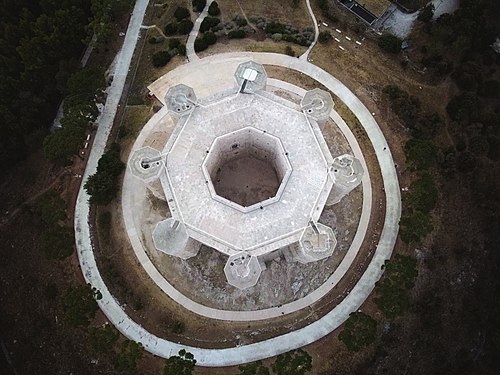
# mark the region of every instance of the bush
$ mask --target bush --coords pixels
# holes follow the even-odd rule
[[[239,17],[234,20],[234,21],[238,27],[243,27],[248,25],[248,23],[246,19],[245,18],[241,18]]]
[[[272,21],[268,23],[265,28],[265,32],[268,34],[275,34],[277,33],[284,34],[286,29],[284,24],[279,23],[279,22]]]
[[[433,230],[433,226],[430,218],[428,214],[423,213],[419,211],[417,211],[411,214],[407,214],[403,215],[400,221],[400,231],[399,233],[402,240],[406,243],[417,242],[424,237]],[[405,301],[398,302],[401,306],[405,305]]]
[[[196,364],[196,361],[191,353],[187,352],[183,349],[179,351],[178,356],[173,356],[167,359],[164,368],[163,375],[191,375],[194,368]]]
[[[173,49],[178,47],[180,44],[180,40],[178,39],[170,39],[169,42],[169,49]]]
[[[437,152],[436,148],[433,143],[427,140],[411,139],[406,142],[405,147],[405,153],[408,163],[413,167],[418,170],[424,170],[428,169],[434,165],[437,157]]]
[[[237,30],[233,30],[228,33],[228,38],[231,39],[240,39],[245,38],[246,34],[244,30],[243,29],[239,29]]]
[[[318,37],[318,41],[321,43],[326,43],[330,41],[332,39],[332,35],[327,31],[323,31],[319,33]]]
[[[489,80],[482,83],[479,90],[479,95],[485,97],[496,98],[500,98],[500,81],[496,80]]]
[[[131,340],[127,340],[122,343],[120,352],[118,354],[115,359],[115,368],[120,371],[133,372],[135,373],[137,369],[137,362],[143,355],[144,350],[142,344]]]
[[[215,1],[213,1],[209,7],[208,10],[208,14],[211,16],[216,16],[220,15],[221,12],[217,2]]]
[[[192,3],[194,9],[198,12],[202,12],[206,5],[206,0],[193,0]]]
[[[262,361],[257,361],[249,364],[241,365],[238,368],[240,372],[239,375],[270,375],[270,372],[268,368],[263,365]]]
[[[383,91],[389,98],[391,102],[391,108],[407,127],[412,127],[414,123],[420,112],[420,108],[421,104],[418,98],[414,96],[409,94],[398,87],[393,85],[389,85],[384,87]]]
[[[200,32],[204,33],[205,32],[209,30],[210,30],[210,28],[219,24],[220,23],[220,19],[219,18],[207,16],[208,17],[205,17],[200,26]]]
[[[190,13],[188,9],[183,7],[177,7],[174,13],[174,17],[179,21],[183,19],[190,18]]]
[[[473,91],[477,89],[478,85],[482,79],[482,72],[481,65],[473,61],[469,61],[462,64],[455,69],[451,76],[454,80],[459,88],[465,91]]]
[[[468,93],[468,92],[453,97],[448,104],[446,108],[447,112],[451,119],[462,122],[469,123],[478,118],[479,112],[479,104],[477,96],[473,93]]]
[[[435,8],[433,4],[431,3],[430,3],[425,6],[425,7],[421,9],[419,14],[418,16],[418,20],[427,23],[432,20],[434,13]]]
[[[171,57],[168,51],[157,51],[159,52],[155,52],[152,56],[152,60],[153,66],[157,67],[162,67],[164,66],[170,61]]]
[[[279,354],[276,359],[272,366],[272,370],[278,375],[302,375],[308,373],[312,368],[312,359],[310,355],[302,349],[298,349],[283,354]]]
[[[208,45],[212,45],[216,43],[217,39],[216,35],[212,32],[209,31],[209,32],[204,33],[203,38],[207,44]]]
[[[178,31],[178,23],[174,21],[170,23],[165,26],[165,34],[168,35],[173,35],[177,33]]]
[[[178,23],[177,30],[178,33],[182,35],[186,35],[190,33],[194,25],[192,21],[188,19],[184,19]]]
[[[289,56],[295,57],[295,52],[292,47],[287,45],[285,48],[285,54]]]
[[[55,225],[44,229],[42,233],[41,238],[41,249],[48,259],[53,259],[62,260],[73,254],[74,236],[73,231],[65,226]]]
[[[106,205],[110,203],[115,197],[118,191],[118,177],[121,173],[125,165],[120,161],[120,149],[117,143],[114,143],[107,152],[105,152],[99,161],[96,173],[90,176],[84,186],[85,189],[90,196],[89,202],[93,204]]]
[[[71,326],[87,326],[94,317],[98,309],[98,305],[96,301],[101,299],[102,297],[101,293],[96,289],[88,284],[84,286],[72,287],[67,290],[63,299],[63,303],[65,314],[65,319]]]
[[[413,211],[419,211],[427,214],[428,213],[435,208],[438,198],[438,191],[431,175],[427,173],[425,173],[417,180],[411,184],[406,200]]]
[[[361,312],[352,312],[347,320],[343,329],[339,335],[339,340],[343,342],[350,351],[357,352],[373,343],[375,341],[377,324],[375,320],[368,315]]]
[[[204,38],[197,38],[194,43],[194,48],[195,52],[200,52],[205,50],[208,48],[208,44]]]
[[[186,46],[184,44],[180,44],[177,48],[178,55],[183,56],[187,55],[186,54]]]
[[[115,343],[118,339],[119,335],[118,331],[110,324],[104,324],[103,326],[97,327],[91,327],[89,330],[89,343],[91,348],[93,352],[98,353],[105,353],[110,352],[113,347]]]
[[[389,34],[385,34],[381,36],[380,36],[377,43],[380,48],[384,51],[390,53],[395,54],[399,53],[401,49],[402,41],[401,39],[393,35]]]

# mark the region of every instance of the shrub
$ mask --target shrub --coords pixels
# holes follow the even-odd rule
[[[429,168],[434,165],[437,157],[437,153],[436,148],[433,143],[427,140],[411,139],[406,142],[405,147],[405,153],[408,163],[418,170],[425,170]]]
[[[216,43],[217,39],[216,35],[212,32],[208,31],[209,32],[204,33],[203,38],[207,44],[208,45],[212,45]]]
[[[281,33],[281,34],[285,33],[286,27],[285,29],[285,25],[278,22],[272,21],[266,25],[265,30],[266,33],[269,34]]]
[[[206,5],[206,0],[193,0],[192,3],[194,9],[198,12],[202,12]]]
[[[312,369],[312,359],[310,355],[302,349],[298,349],[283,354],[279,354],[276,359],[272,366],[272,370],[278,375],[302,375],[308,372]]]
[[[208,44],[204,38],[197,38],[194,43],[194,48],[195,52],[200,52],[207,49],[208,48]]]
[[[177,48],[178,55],[183,56],[187,55],[186,54],[186,46],[184,44],[180,44]]]
[[[42,233],[41,238],[41,249],[48,259],[54,259],[61,260],[66,258],[73,253],[74,235],[72,230],[64,226],[56,225],[44,229]]]
[[[485,97],[496,98],[500,98],[500,81],[496,80],[489,80],[482,83],[479,90],[479,95]]]
[[[402,240],[406,243],[417,242],[424,237],[433,230],[433,226],[429,216],[427,214],[417,211],[411,214],[406,214],[401,217],[400,223],[400,236]],[[397,302],[400,306],[404,306],[407,303],[403,300]],[[403,310],[399,306],[398,310]]]
[[[240,39],[245,38],[246,34],[244,30],[243,29],[239,29],[237,30],[233,30],[228,33],[228,38],[231,39]]]
[[[241,365],[238,368],[240,372],[239,375],[270,375],[270,372],[268,368],[263,365],[262,361],[257,361],[249,364]]]
[[[478,118],[479,110],[479,104],[477,96],[473,93],[466,92],[462,94],[455,96],[451,99],[446,108],[447,112],[451,119],[465,123],[469,123]]]
[[[144,350],[142,344],[131,340],[127,340],[122,343],[120,352],[118,354],[115,359],[115,368],[120,371],[133,372],[135,373],[137,368],[137,362],[143,355]]]
[[[106,324],[99,327],[91,327],[89,330],[89,343],[92,350],[97,353],[105,353],[110,352],[113,347],[115,343],[118,339],[119,335],[118,331],[110,324]]]
[[[168,35],[173,35],[177,33],[178,31],[178,23],[174,21],[170,23],[165,26],[165,34]]]
[[[101,293],[96,289],[87,284],[86,286],[71,287],[67,290],[63,299],[63,302],[65,314],[65,319],[71,326],[87,326],[94,317],[98,309],[98,305],[96,301],[101,299],[102,297]]]
[[[289,56],[295,57],[295,52],[292,47],[287,45],[285,48],[285,54],[287,54]]]
[[[155,67],[160,67],[164,66],[170,61],[171,57],[168,51],[164,50],[165,51],[161,51],[155,52],[152,56],[152,62]]]
[[[219,18],[207,16],[208,17],[205,17],[200,26],[200,32],[204,33],[204,32],[208,31],[211,27],[218,25],[220,23],[220,19]]]
[[[343,329],[339,335],[339,340],[343,342],[350,351],[357,352],[373,343],[375,340],[377,323],[373,318],[361,312],[352,312],[347,320]]]
[[[213,1],[209,7],[208,10],[208,14],[211,16],[216,16],[220,15],[221,12],[217,2],[215,1]]]
[[[179,21],[190,17],[190,13],[188,9],[183,7],[177,7],[174,13],[174,17]]]
[[[120,161],[120,149],[117,143],[113,143],[109,150],[105,152],[99,161],[96,173],[90,176],[84,186],[85,189],[90,196],[89,201],[91,204],[105,205],[109,204],[114,198],[118,191],[118,177],[121,173],[125,165]]]
[[[427,173],[425,173],[417,180],[411,184],[406,200],[413,211],[420,211],[424,213],[428,213],[433,210],[436,205],[438,198],[438,191],[431,175]]]
[[[434,13],[435,8],[433,4],[431,3],[428,4],[420,10],[420,12],[418,16],[418,20],[419,20],[426,23],[432,20]]]
[[[237,26],[242,27],[247,26],[248,24],[247,20],[245,18],[241,18],[239,17],[234,20],[234,22],[235,22]]]
[[[401,49],[402,41],[401,39],[393,35],[389,34],[385,34],[381,36],[380,36],[377,43],[380,48],[384,51],[390,53],[395,54],[399,53]]]
[[[178,39],[170,39],[169,42],[169,48],[172,49],[177,48],[180,44],[180,40]]]
[[[327,31],[323,31],[319,33],[318,37],[318,41],[321,43],[326,43],[332,39],[332,35]]]
[[[183,349],[179,351],[178,356],[172,356],[166,360],[163,375],[191,375],[194,369],[196,362],[192,354]]]
[[[183,19],[185,20],[180,21],[177,27],[177,32],[182,35],[186,35],[190,33],[194,25],[192,21],[188,19]]]

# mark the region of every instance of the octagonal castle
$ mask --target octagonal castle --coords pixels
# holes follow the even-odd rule
[[[349,154],[333,158],[317,123],[327,120],[334,104],[330,94],[319,89],[307,91],[300,104],[300,110],[287,101],[265,90],[267,75],[262,65],[249,61],[239,65],[235,73],[236,86],[233,90],[219,93],[206,100],[198,100],[193,89],[182,84],[169,88],[164,101],[172,117],[177,121],[176,128],[162,151],[147,147],[136,150],[129,159],[129,167],[134,175],[144,181],[155,195],[166,199],[172,216],[158,223],[153,232],[153,242],[158,251],[185,259],[196,256],[202,243],[229,256],[224,269],[229,284],[242,289],[256,285],[266,262],[282,254],[290,262],[307,263],[320,260],[333,255],[337,242],[332,228],[317,222],[325,205],[336,204],[360,183],[363,173],[361,163]]]

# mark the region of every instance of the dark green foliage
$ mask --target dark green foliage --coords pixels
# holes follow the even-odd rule
[[[432,222],[430,216],[426,214],[419,211],[409,214],[404,214],[400,221],[400,229],[399,233],[401,238],[405,243],[418,242],[433,230]],[[400,302],[403,303],[404,301]]]
[[[152,60],[153,66],[158,67],[156,68],[165,66],[169,61],[170,61],[171,57],[168,51],[164,50],[165,51],[159,51],[155,52],[152,56]]]
[[[186,46],[184,44],[180,44],[177,48],[178,55],[183,56],[187,55],[186,54]]]
[[[98,305],[96,301],[101,299],[102,297],[101,293],[96,289],[87,284],[83,286],[71,287],[67,290],[64,296],[63,301],[66,321],[73,326],[87,326],[94,317],[98,309]]]
[[[376,297],[375,301],[377,305],[382,311],[387,318],[394,318],[406,311],[410,304],[409,295],[409,291],[414,285],[418,273],[416,267],[416,259],[412,257],[398,254],[390,260],[387,260],[384,265],[385,269],[382,279],[376,285]]]
[[[173,35],[177,33],[178,31],[178,23],[174,21],[174,22],[169,23],[165,26],[165,30],[164,30],[166,35]],[[183,33],[182,33],[180,34],[185,34]]]
[[[210,30],[210,28],[219,24],[220,23],[220,19],[215,17],[208,16],[206,17],[205,17],[200,26],[200,32],[204,33],[205,32],[209,30]]]
[[[246,19],[244,18],[237,17],[239,18],[235,18],[234,21],[235,22],[237,26],[242,27],[246,26],[248,23]]]
[[[434,6],[432,3],[430,3],[425,6],[425,7],[421,9],[419,14],[418,16],[418,20],[419,20],[426,23],[431,21],[434,14],[435,7]]]
[[[429,139],[434,137],[437,133],[443,126],[443,121],[441,117],[436,112],[429,114],[420,114],[412,123],[408,124],[413,136],[417,138],[425,139]]]
[[[403,122],[406,126],[410,126],[414,123],[417,116],[419,114],[421,105],[419,99],[414,96],[409,94],[398,87],[393,85],[389,85],[383,88],[383,92],[389,97],[391,104],[391,108],[398,116]]]
[[[231,39],[240,39],[245,38],[246,34],[244,30],[242,29],[239,29],[235,30],[231,30],[228,34],[228,38]]]
[[[118,331],[115,329],[113,325],[105,324],[99,327],[93,327],[89,328],[89,341],[90,347],[94,353],[106,353],[111,351],[114,345],[118,339],[119,335]]]
[[[399,53],[401,49],[402,41],[401,39],[391,34],[384,34],[378,38],[377,45],[384,51],[390,53],[395,54]]]
[[[164,368],[163,375],[192,375],[196,362],[192,354],[183,349],[179,351],[178,356],[173,356],[167,359]]]
[[[272,34],[279,33],[281,34],[285,33],[285,25],[275,21],[272,21],[268,23],[265,28],[265,32],[268,34]]]
[[[469,92],[466,92],[459,95],[453,97],[447,105],[446,109],[451,119],[461,122],[465,123],[469,123],[478,118],[479,112],[479,103],[477,95]]]
[[[468,173],[474,171],[477,165],[477,160],[475,156],[470,152],[461,152],[457,157],[456,162],[456,166],[457,170],[463,173]]]
[[[198,12],[202,12],[206,5],[206,0],[193,0],[192,3],[194,9]]]
[[[208,48],[208,44],[204,38],[199,38],[199,37],[195,40],[194,44],[194,48],[195,52],[200,52],[207,49]]]
[[[482,70],[480,64],[472,61],[469,61],[462,64],[455,69],[451,76],[454,80],[460,89],[467,91],[475,91],[482,79]]]
[[[130,9],[135,1],[132,0],[91,0],[91,8],[93,16],[90,21],[89,28],[91,31],[90,35],[95,34],[97,38],[97,46],[100,47],[108,44],[112,36],[112,27],[118,15],[123,13]]]
[[[427,140],[411,139],[406,142],[405,147],[405,154],[408,162],[411,166],[417,170],[424,170],[428,169],[434,165],[436,161],[437,156],[437,152],[436,148],[433,143]]]
[[[278,355],[275,361],[272,366],[272,370],[278,375],[302,375],[308,373],[312,368],[312,359],[310,355],[302,349],[287,352],[287,353]]]
[[[131,340],[127,340],[122,343],[120,352],[117,355],[115,359],[115,368],[120,371],[135,372],[137,371],[137,362],[142,358],[144,350],[142,344]]]
[[[190,18],[190,13],[188,9],[183,7],[177,7],[175,11],[174,12],[174,17],[179,21],[183,19]]]
[[[204,33],[203,38],[206,41],[207,45],[212,45],[216,43],[217,39],[216,35],[212,32],[209,31]]]
[[[180,44],[180,40],[178,39],[170,39],[169,42],[169,48],[172,49],[177,48]]]
[[[42,233],[41,238],[41,249],[48,259],[54,259],[61,260],[66,258],[73,253],[74,237],[73,231],[65,226],[55,225],[45,229]]]
[[[177,28],[177,32],[181,35],[186,35],[190,33],[194,25],[192,21],[188,19],[185,19],[178,23]]]
[[[221,12],[217,2],[215,1],[213,1],[210,5],[208,9],[208,14],[211,16],[216,16],[220,15]]]
[[[319,33],[318,37],[318,41],[321,43],[326,43],[330,41],[332,39],[332,35],[327,31],[323,31]]]
[[[438,198],[438,191],[436,187],[433,179],[431,175],[427,173],[425,173],[417,180],[410,185],[409,191],[406,197],[406,201],[408,202],[410,208],[414,211],[420,211],[426,214],[433,210],[436,205]]]
[[[317,0],[318,7],[321,9],[321,14],[327,19],[332,22],[337,22],[338,20],[335,14],[332,9],[330,9],[329,1],[327,0]]]
[[[262,364],[262,361],[258,361],[244,365],[240,365],[238,368],[240,372],[239,373],[238,375],[270,375],[270,373],[269,369]]]
[[[58,224],[66,219],[66,204],[64,200],[53,190],[49,190],[37,199],[34,205],[33,210],[34,213],[41,222],[43,226],[53,226]]]
[[[371,344],[375,341],[377,324],[375,320],[368,315],[361,312],[352,312],[339,335],[339,340],[343,342],[350,351],[358,352],[359,350],[363,349]]]
[[[492,79],[492,80],[483,81],[478,92],[480,96],[500,99],[500,81]]]
[[[120,150],[118,144],[113,144],[108,151],[105,152],[99,161],[96,173],[90,176],[84,186],[87,192],[90,196],[89,202],[93,204],[104,205],[109,204],[116,195],[118,191],[118,178],[122,171],[124,166],[120,159]]]

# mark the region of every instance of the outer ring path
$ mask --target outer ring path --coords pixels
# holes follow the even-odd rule
[[[393,159],[386,141],[374,118],[362,103],[345,85],[323,70],[305,61],[284,55],[268,53],[237,52],[211,56],[201,60],[209,63],[218,59],[251,59],[262,64],[275,65],[299,71],[310,76],[323,84],[345,103],[357,117],[372,143],[379,163],[386,195],[386,210],[384,224],[375,253],[366,270],[348,296],[326,315],[309,325],[298,330],[257,343],[225,349],[206,349],[181,345],[158,337],[150,333],[127,316],[118,303],[109,292],[98,270],[90,241],[88,194],[82,187],[88,175],[87,171],[79,193],[75,210],[75,233],[78,255],[85,280],[101,291],[103,297],[99,302],[101,309],[111,322],[128,338],[142,343],[146,350],[156,355],[166,358],[176,354],[179,350],[184,348],[195,356],[198,365],[215,367],[236,365],[269,357],[301,347],[320,339],[338,328],[348,317],[351,312],[357,310],[373,290],[376,281],[380,278],[385,260],[390,258],[397,236],[401,211],[400,191]],[[99,148],[94,151],[94,155],[97,159],[105,149],[100,143]]]
[[[231,321],[255,321],[275,318],[301,310],[317,302],[327,295],[339,282],[350,268],[365,238],[369,223],[372,205],[372,193],[370,177],[364,157],[355,136],[344,121],[336,111],[332,110],[331,117],[346,138],[353,152],[355,157],[359,159],[365,172],[362,179],[363,195],[362,211],[356,234],[348,250],[334,273],[321,285],[303,298],[279,306],[262,309],[243,311],[218,309],[209,307],[196,302],[180,292],[160,273],[146,253],[135,224],[133,205],[137,204],[134,193],[136,185],[144,185],[133,176],[128,168],[125,173],[122,190],[122,203],[124,223],[133,250],[142,267],[157,286],[172,299],[185,308],[199,315],[212,319]],[[227,85],[225,89],[235,88],[233,75],[226,73],[233,71],[237,65],[247,60],[243,58],[233,62],[235,66],[228,66],[224,59],[215,62],[211,61],[209,67],[204,66],[207,60],[200,61],[195,64],[185,65],[188,68],[199,70],[211,69],[211,80]],[[161,110],[150,119],[141,131],[132,148],[130,155],[137,149],[144,146],[145,139],[155,130],[158,122],[165,116],[169,116],[165,105]],[[289,91],[303,97],[306,90],[286,82],[268,78],[268,85]],[[182,76],[173,80],[168,72],[164,77],[168,82],[168,86],[183,83]],[[193,87],[196,93],[198,87]],[[220,71],[223,76],[218,76]],[[158,92],[159,98],[163,98]],[[186,71],[186,76],[190,73]]]

